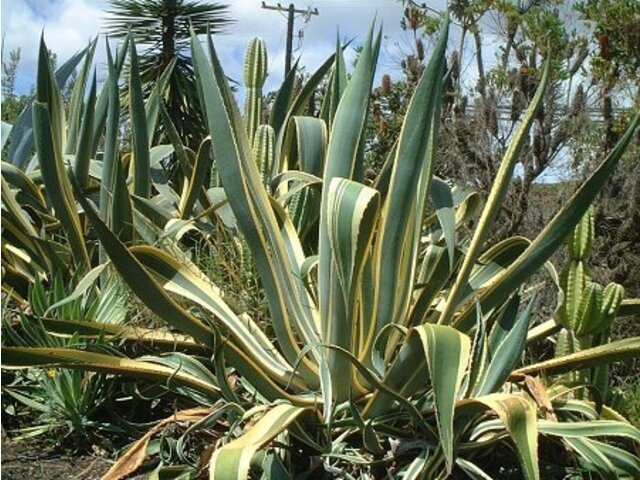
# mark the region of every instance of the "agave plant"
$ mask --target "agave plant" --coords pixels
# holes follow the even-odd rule
[[[268,330],[228,302],[223,290],[173,245],[170,251],[149,245],[130,245],[114,209],[96,208],[83,185],[74,178],[76,197],[110,261],[140,300],[181,335],[116,326],[107,328],[87,322],[77,328],[83,334],[99,331],[122,340],[172,346],[175,352],[153,357],[127,358],[67,348],[3,347],[3,362],[12,365],[61,365],[120,374],[165,385],[211,408],[178,413],[177,417],[201,423],[232,411],[227,436],[216,446],[208,462],[210,478],[248,478],[252,468],[262,469],[265,476],[288,475],[301,468],[295,452],[309,448],[326,473],[370,479],[385,474],[406,478],[444,478],[455,470],[474,478],[491,478],[481,467],[504,446],[518,454],[520,475],[531,480],[546,476],[547,463],[539,448],[541,441],[577,452],[584,467],[609,477],[640,475],[640,461],[625,448],[602,441],[615,436],[622,442],[640,442],[640,432],[609,408],[570,396],[575,386],[563,384],[562,373],[630,358],[640,353],[640,339],[634,338],[592,347],[545,361],[521,364],[526,346],[555,333],[558,327],[555,318],[534,327],[535,296],[527,280],[545,266],[555,276],[547,261],[576,226],[625,151],[640,121],[637,116],[612,152],[535,239],[511,238],[494,245],[486,245],[494,216],[501,205],[548,81],[548,67],[507,151],[468,245],[457,242],[455,227],[473,211],[474,196],[453,189],[433,175],[441,105],[448,27],[447,21],[412,99],[399,138],[382,173],[372,186],[364,183],[363,145],[370,92],[382,35],[372,27],[348,84],[338,47],[322,119],[303,117],[308,89],[291,101],[291,75],[285,81],[270,118],[275,140],[274,172],[268,189],[257,158],[255,114],[242,118],[210,38],[204,48],[193,33],[191,54],[211,138],[201,146],[189,178],[193,185],[210,147],[235,227],[248,248],[269,306]],[[297,206],[286,203],[295,189],[319,188],[317,215],[296,216]],[[127,194],[116,162],[112,202],[131,212],[132,204],[152,206]],[[120,476],[143,456],[150,437],[146,436],[110,472]],[[306,217],[317,223],[317,234],[305,224],[293,220]],[[53,113],[57,110],[53,97],[41,100]],[[49,91],[56,91],[49,75]]]

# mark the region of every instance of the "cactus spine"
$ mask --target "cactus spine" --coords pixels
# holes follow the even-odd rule
[[[250,41],[245,60],[244,76],[246,92],[245,105],[245,122],[249,139],[252,143],[258,127],[262,122],[262,114],[263,106],[262,89],[267,76],[267,55],[265,43],[261,38],[255,38]]]

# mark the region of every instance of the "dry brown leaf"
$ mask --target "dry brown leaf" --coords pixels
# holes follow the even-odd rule
[[[169,424],[179,422],[196,422],[204,418],[212,412],[211,408],[198,407],[177,412],[171,416],[161,421],[153,427],[130,448],[103,476],[101,480],[122,480],[133,474],[143,463],[146,457],[146,453],[149,442],[154,435],[165,428]]]
[[[547,420],[558,421],[553,411],[553,407],[550,401],[545,387],[538,378],[526,375],[524,377],[524,384],[527,392],[533,399],[537,405],[540,412],[544,415]]]

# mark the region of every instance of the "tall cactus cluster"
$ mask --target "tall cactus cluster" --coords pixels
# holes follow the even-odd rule
[[[263,124],[264,119],[263,88],[267,75],[268,62],[266,44],[262,39],[256,37],[250,41],[245,58],[244,73],[245,93],[244,118],[248,139],[252,146],[253,156],[259,169],[262,181],[268,191],[271,177],[275,154],[275,130],[269,124]],[[252,257],[246,241],[242,241],[240,253],[241,263],[241,276],[245,285],[252,285],[258,277]]]
[[[270,125],[262,124],[263,118],[263,88],[267,75],[267,68],[268,62],[265,42],[259,38],[254,38],[250,42],[245,59],[244,73],[245,89],[245,106],[244,110],[247,135],[253,147],[254,156],[259,168],[263,182],[267,186],[270,179],[274,159],[275,131]]]
[[[595,236],[593,207],[591,207],[574,230],[568,241],[569,260],[561,279],[561,285],[565,295],[564,304],[561,308],[558,317],[559,322],[564,328],[559,337],[556,347],[556,354],[560,356],[605,343],[608,339],[611,326],[624,297],[624,288],[616,283],[610,283],[605,287],[590,279],[587,261],[592,250]],[[606,390],[606,373],[593,371],[589,378],[582,375],[583,379],[590,380],[592,384],[597,384],[602,390]]]
[[[569,262],[562,279],[563,287],[565,294],[565,302],[560,315],[560,322],[564,328],[574,333],[579,337],[584,337],[608,331],[622,301],[624,294],[624,290],[622,286],[616,283],[610,283],[604,288],[599,284],[591,280],[588,270],[587,261],[592,249],[594,240],[594,228],[593,209],[591,208],[585,215],[570,237],[568,244]]]

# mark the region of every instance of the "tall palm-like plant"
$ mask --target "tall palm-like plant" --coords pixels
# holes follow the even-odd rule
[[[170,65],[175,61],[165,97],[168,114],[181,137],[189,146],[196,147],[206,135],[206,128],[198,97],[193,68],[189,58],[189,50],[190,26],[198,34],[205,34],[208,28],[213,33],[219,32],[231,21],[226,14],[227,5],[196,0],[110,0],[110,7],[107,11],[109,15],[106,20],[108,34],[118,38],[124,38],[130,31],[141,49],[139,63],[143,93],[148,94],[155,83]]]

